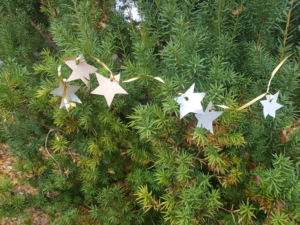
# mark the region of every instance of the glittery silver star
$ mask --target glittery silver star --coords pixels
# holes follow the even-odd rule
[[[197,114],[195,115],[198,121],[197,126],[198,127],[202,127],[208,129],[206,130],[210,130],[211,133],[213,133],[213,129],[212,122],[217,118],[224,112],[222,111],[215,111],[213,110],[209,111],[212,107],[212,102],[210,102],[207,107],[204,113],[205,114]]]
[[[183,95],[175,98],[174,99],[179,105],[180,103],[180,119],[184,117],[187,114],[191,112],[194,113],[203,113],[201,102],[205,95],[205,93],[194,93],[194,88],[195,84],[193,84]]]
[[[276,94],[275,93],[272,100],[271,97],[273,96],[269,95],[266,96],[267,100],[264,100],[260,101],[263,106],[264,117],[265,117],[266,119],[267,115],[273,116],[271,117],[275,118],[275,114],[276,110],[277,110],[284,106],[276,102],[278,98],[279,92],[279,90]]]
[[[65,106],[68,108],[68,106],[66,106],[67,103],[71,101],[79,103],[81,103],[80,99],[75,95],[75,92],[81,87],[79,86],[67,85],[66,92],[66,99],[62,99],[60,107],[61,108]],[[50,94],[51,94],[59,96],[64,97],[63,95],[64,91],[64,86],[60,81],[59,87],[50,92]]]

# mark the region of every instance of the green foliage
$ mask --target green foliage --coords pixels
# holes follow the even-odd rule
[[[28,208],[34,208],[48,215],[53,224],[150,224],[296,224],[300,224],[299,141],[299,106],[298,102],[299,49],[292,37],[299,9],[299,4],[290,5],[290,1],[275,0],[255,1],[169,0],[135,1],[142,16],[142,21],[126,20],[122,13],[114,9],[116,2],[112,0],[98,1],[94,0],[16,1],[5,0],[0,2],[0,57],[4,64],[0,68],[0,140],[9,144],[9,152],[18,159],[14,167],[20,174],[20,182],[29,184],[38,191],[34,194],[22,194],[17,191],[12,180],[1,178],[0,191],[0,218],[21,216]],[[76,57],[82,53],[86,61],[97,68],[103,76],[109,77],[110,73],[93,58],[98,58],[108,66],[113,73],[122,73],[120,84],[129,95],[116,95],[109,108],[104,97],[90,94],[98,85],[95,75],[91,73],[91,91],[79,79],[70,83],[81,87],[76,93],[83,103],[68,112],[65,108],[59,109],[61,97],[49,94],[60,83],[56,69],[62,64],[62,77],[67,79],[72,71],[62,62],[65,58]],[[202,104],[204,109],[211,100],[216,111],[225,111],[219,118],[213,121],[213,134],[204,128],[195,127],[197,122],[192,112],[179,120],[179,106],[173,99],[188,89],[195,82],[195,92],[206,92]],[[285,106],[276,112],[276,118],[264,117],[262,105],[258,101],[243,110],[225,110],[217,105],[225,105],[233,109],[237,109],[266,91],[272,70],[290,53],[294,53],[277,72],[271,83],[269,93],[280,91],[279,103]],[[121,82],[139,75],[137,80],[127,83]],[[161,83],[151,77],[161,77],[166,83]],[[291,23],[287,23],[290,8],[292,12]]]
[[[240,221],[244,224],[253,224],[253,218],[255,218],[255,216],[253,212],[252,211],[256,209],[251,205],[250,205],[248,201],[247,202],[246,204],[242,203],[240,206],[240,215],[241,217],[239,221]]]

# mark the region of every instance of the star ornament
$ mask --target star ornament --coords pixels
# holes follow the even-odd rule
[[[260,101],[263,106],[264,117],[265,117],[266,119],[267,115],[273,116],[271,117],[275,118],[275,114],[276,110],[277,110],[284,106],[276,102],[278,98],[279,92],[279,90],[275,95],[274,93],[273,100],[271,95],[266,95],[267,100],[264,100]]]
[[[63,98],[61,102],[60,108],[64,107],[64,106],[68,109],[70,106],[69,102],[71,101],[73,102],[82,103],[80,99],[75,95],[75,92],[81,87],[79,86],[67,85],[66,88],[65,93],[66,93],[64,98],[64,85],[60,82],[60,86],[49,93],[55,95],[60,96]]]
[[[197,126],[198,127],[202,127],[208,130],[213,134],[213,129],[212,122],[217,118],[224,112],[222,111],[218,111],[210,110],[212,107],[212,102],[210,102],[207,107],[203,115],[199,113],[195,115],[198,121]]]
[[[105,98],[108,105],[109,106],[110,106],[112,102],[115,95],[116,94],[128,94],[119,84],[120,74],[113,76],[112,79],[107,78],[97,73],[95,73],[99,84],[100,84],[91,94],[103,95]]]
[[[79,64],[77,65],[75,60],[67,60],[69,61],[65,61],[65,64],[69,66],[73,71],[69,78],[68,78],[67,82],[75,80],[80,79],[86,84],[88,88],[90,88],[90,84],[89,82],[91,73],[95,73],[98,69],[97,68],[86,63],[85,61],[81,60]]]
[[[191,112],[194,113],[203,113],[201,102],[205,95],[205,93],[194,93],[194,89],[195,85],[194,83],[183,95],[175,98],[174,99],[179,105],[180,103],[180,119],[184,117],[186,115]]]

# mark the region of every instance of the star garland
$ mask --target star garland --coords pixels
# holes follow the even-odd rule
[[[174,99],[180,106],[180,119],[189,113],[196,113],[196,117],[198,120],[197,127],[202,127],[208,130],[213,134],[212,122],[224,112],[220,111],[217,112],[213,110],[209,111],[212,107],[212,102],[210,102],[204,113],[202,109],[201,102],[205,94],[206,93],[193,93],[194,89],[194,84],[183,94],[179,93],[180,97]],[[260,101],[263,106],[264,117],[266,118],[267,114],[275,118],[275,112],[283,106],[277,103],[278,96],[279,94],[279,90],[274,96],[269,93],[270,84],[272,80],[277,72],[283,64],[289,57],[294,54],[289,54],[285,59],[281,61],[273,71],[267,87],[267,91],[249,102],[242,106],[237,109],[232,109],[224,105],[216,105],[226,110],[234,110],[239,111],[251,105],[266,96],[267,100]]]
[[[61,77],[61,64],[58,68],[58,76],[60,81],[59,85],[60,86],[49,93],[51,94],[63,97],[61,102],[60,107],[61,108],[65,106],[68,111],[73,108],[76,107],[76,104],[69,101],[71,101],[79,103],[81,103],[80,99],[75,95],[75,92],[81,87],[79,86],[68,85],[66,81],[66,80]]]
[[[65,107],[68,111],[76,106],[76,104],[69,101],[81,103],[80,99],[74,93],[81,87],[79,86],[67,85],[68,82],[79,79],[83,81],[90,90],[90,74],[95,73],[98,81],[99,85],[95,90],[91,92],[93,94],[104,95],[107,102],[108,106],[110,106],[114,98],[115,94],[128,94],[119,84],[120,74],[114,75],[107,65],[97,58],[93,56],[90,56],[93,58],[106,69],[110,72],[110,78],[105,77],[95,72],[99,69],[85,62],[83,55],[78,56],[80,57],[74,58],[68,58],[62,61],[71,68],[72,72],[68,79],[63,79],[61,76],[61,64],[58,68],[58,75],[60,82],[59,87],[54,90],[50,92],[50,94],[57,95],[62,97],[60,108]]]
[[[72,73],[68,79],[63,79],[61,76],[61,65],[58,67],[59,87],[50,92],[50,94],[57,95],[62,97],[60,108],[65,107],[68,111],[77,105],[73,102],[81,103],[80,99],[75,94],[76,91],[80,89],[80,86],[67,85],[68,82],[79,79],[83,81],[90,90],[90,74],[95,73],[99,86],[90,94],[102,95],[104,96],[109,108],[114,98],[115,94],[129,94],[119,85],[120,74],[115,75],[104,62],[95,57],[90,55],[90,57],[94,59],[110,73],[110,78],[107,78],[96,72],[97,68],[85,62],[84,58],[81,54],[78,58],[68,58],[64,60],[64,63],[72,69]],[[211,101],[204,112],[201,103],[206,93],[194,93],[195,84],[194,84],[183,94],[179,92],[179,97],[173,98],[180,106],[180,120],[189,113],[194,113],[198,120],[197,127],[203,127],[213,133],[212,122],[224,112],[222,111],[216,111],[212,110],[212,103]],[[267,87],[267,91],[237,109],[232,109],[224,105],[216,105],[226,110],[234,110],[239,111],[251,105],[266,96],[267,100],[260,101],[263,106],[263,110],[265,119],[269,115],[275,118],[275,112],[282,107],[277,101],[279,95],[279,91],[272,96],[269,92],[271,82],[277,72],[283,64],[292,54],[291,54],[279,63],[272,73]],[[155,79],[163,83],[165,82],[160,77],[156,77],[149,75],[139,75],[122,82],[131,82],[143,77],[148,77],[152,79]]]

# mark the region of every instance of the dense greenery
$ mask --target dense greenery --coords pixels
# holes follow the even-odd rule
[[[32,207],[47,214],[54,224],[103,224],[108,225],[133,224],[300,224],[300,155],[299,146],[300,134],[298,130],[299,104],[298,78],[300,74],[299,65],[299,33],[295,29],[299,24],[299,2],[282,0],[247,1],[243,0],[143,0],[135,2],[141,15],[142,21],[134,21],[115,10],[115,2],[111,0],[33,0],[25,1],[2,0],[0,4],[0,58],[4,63],[0,68],[0,141],[9,144],[9,152],[18,159],[15,166],[22,178],[19,182],[28,183],[38,190],[36,194],[16,191],[13,180],[2,177],[0,188],[0,218],[23,215],[24,222],[31,223],[25,210]],[[62,64],[62,76],[67,79],[72,72],[62,61],[67,58],[81,55],[104,76],[109,77],[109,72],[93,58],[101,59],[114,73],[121,73],[120,85],[127,91],[129,95],[116,95],[109,108],[103,96],[91,95],[89,90],[80,79],[70,83],[81,87],[77,94],[83,103],[68,111],[64,108],[59,109],[61,97],[48,94],[59,85],[57,69]],[[240,111],[226,110],[214,123],[214,134],[203,128],[196,128],[196,117],[191,113],[179,120],[179,106],[173,99],[195,83],[195,92],[206,92],[202,105],[205,109],[210,100],[216,105],[226,105],[235,110],[265,92],[272,72],[279,63],[291,53],[294,53],[276,74],[270,86],[270,93],[280,92],[279,103],[285,106],[276,112],[276,118],[269,116],[264,118],[262,105],[258,102]],[[91,91],[98,86],[95,75],[91,75]],[[139,80],[127,83],[121,82],[139,75]],[[162,83],[149,76],[161,77],[166,83]],[[224,110],[215,106],[218,111]]]

